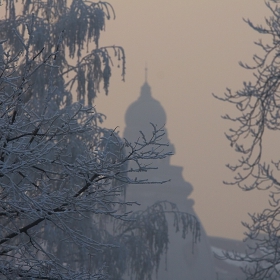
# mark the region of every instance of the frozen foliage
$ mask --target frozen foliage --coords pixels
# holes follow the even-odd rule
[[[141,212],[129,213],[129,206],[134,202],[124,202],[125,185],[150,183],[146,180],[137,180],[137,173],[154,169],[150,162],[171,155],[164,151],[168,144],[162,142],[163,130],[153,126],[150,138],[140,133],[138,141],[132,144],[122,139],[113,131],[98,126],[104,117],[91,106],[102,81],[107,94],[112,63],[109,50],[122,62],[122,75],[124,75],[124,53],[121,47],[98,48],[99,36],[105,25],[105,20],[115,13],[108,2],[97,3],[74,1],[67,6],[65,1],[24,1],[22,5],[23,13],[17,15],[14,1],[6,1],[6,18],[0,22],[1,38],[5,38],[0,43],[0,226],[0,279],[94,279],[121,279],[127,271],[136,272],[136,280],[149,279],[158,266],[161,256],[168,248],[168,228],[166,214],[174,216],[174,224],[177,230],[181,227],[183,238],[189,230],[192,234],[194,243],[199,240],[200,234],[199,224],[194,216],[181,212],[170,202],[160,202]],[[82,50],[90,41],[94,41],[96,48],[84,56]],[[73,103],[71,92],[75,86],[80,103]],[[66,53],[74,60],[72,66]],[[86,95],[89,103],[84,106]],[[132,163],[133,168],[128,168],[128,163]]]
[[[265,44],[261,41],[255,43],[263,50],[263,56],[254,55],[255,65],[252,67],[241,63],[241,66],[254,72],[255,79],[253,83],[249,82],[244,82],[244,88],[234,93],[228,89],[224,98],[218,98],[224,101],[234,104],[239,113],[236,117],[224,116],[225,119],[230,120],[238,124],[237,128],[231,129],[226,135],[232,147],[241,155],[238,164],[227,166],[236,174],[232,183],[247,191],[253,189],[266,190],[270,190],[270,208],[264,209],[262,213],[250,215],[252,220],[251,224],[243,223],[248,231],[246,235],[248,241],[253,241],[252,246],[248,247],[247,255],[243,256],[237,254],[227,253],[226,257],[232,259],[249,263],[244,270],[248,279],[280,279],[280,226],[279,222],[280,214],[280,201],[279,193],[280,189],[279,172],[279,160],[269,163],[263,162],[263,141],[268,132],[271,134],[280,130],[280,54],[280,7],[275,4],[268,2],[266,4],[272,15],[266,19],[266,26],[254,25],[250,20],[246,20],[250,27],[259,33],[267,36],[270,40],[271,44]]]
[[[28,33],[28,29],[25,23],[33,17],[35,23],[33,27],[32,40],[32,52],[39,53],[43,50],[48,53],[54,48],[54,42],[58,42],[58,37],[62,32],[64,40],[60,43],[60,52],[62,55],[57,58],[56,63],[58,67],[54,70],[56,77],[56,85],[58,88],[60,98],[65,101],[71,99],[70,91],[75,89],[77,93],[79,101],[85,102],[87,96],[87,102],[90,106],[100,89],[100,83],[103,82],[103,87],[107,95],[113,62],[111,58],[111,54],[116,57],[118,67],[121,67],[121,73],[123,81],[125,74],[125,57],[123,48],[118,46],[98,47],[99,43],[100,34],[105,28],[105,19],[115,18],[114,10],[110,4],[106,2],[101,2],[95,3],[87,1],[79,0],[68,2],[64,0],[30,1],[24,1],[21,5],[13,0],[7,0],[2,4],[6,6],[6,20],[0,21],[0,38],[9,38],[9,46],[12,53],[15,54],[22,51],[23,46],[14,35],[15,29],[25,39]],[[30,77],[33,84],[33,94],[37,95],[48,87],[48,71],[42,68]],[[90,51],[89,46],[92,41],[96,47]],[[31,96],[26,94],[25,99],[28,100]]]
[[[49,54],[40,62],[32,63],[36,60],[41,60],[41,56],[36,54],[32,56],[29,51],[28,44],[24,44],[25,50],[21,55],[28,58],[21,73],[16,65],[19,56],[11,57],[7,52],[3,52],[1,84],[0,115],[1,154],[0,169],[1,184],[0,237],[1,273],[11,278],[18,276],[23,278],[74,279],[92,279],[102,277],[95,271],[90,277],[88,272],[75,270],[55,254],[60,251],[55,247],[70,243],[83,249],[83,254],[100,250],[109,245],[94,237],[97,233],[94,229],[100,215],[105,215],[114,219],[125,219],[127,214],[118,211],[118,206],[125,204],[117,199],[125,184],[138,182],[126,176],[135,171],[145,171],[149,169],[143,160],[163,158],[167,155],[160,148],[161,131],[155,129],[151,139],[132,145],[119,139],[114,132],[106,132],[96,124],[101,116],[92,108],[76,104],[54,112],[50,100],[55,91],[51,81],[39,113],[31,108],[32,102],[23,103],[24,94],[28,94],[30,85],[28,77],[43,63],[48,65],[50,73],[55,66],[55,61],[59,48],[59,41],[54,52]],[[79,225],[85,218],[92,227],[92,236],[87,236]],[[48,235],[59,239],[58,231],[63,235],[57,244],[51,246],[46,241]],[[137,163],[138,168],[134,170],[127,170],[127,161],[133,161]],[[123,152],[124,147],[130,147],[130,152],[126,157]],[[32,21],[29,26],[32,39]],[[114,179],[120,184],[111,184]],[[108,145],[114,145],[114,149],[109,149]]]

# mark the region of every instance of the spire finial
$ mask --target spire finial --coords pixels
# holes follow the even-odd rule
[[[145,83],[147,83],[147,79],[148,73],[147,62],[145,65]]]

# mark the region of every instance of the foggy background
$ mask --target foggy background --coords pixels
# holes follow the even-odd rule
[[[252,64],[252,56],[256,53],[261,54],[261,50],[252,42],[264,37],[252,30],[241,18],[248,18],[258,25],[264,23],[264,17],[269,14],[264,1],[246,0],[214,0],[210,1],[184,0],[109,0],[116,12],[116,21],[107,21],[106,32],[102,34],[100,46],[109,45],[119,45],[124,47],[126,54],[127,70],[125,83],[121,82],[120,71],[115,64],[108,98],[101,93],[95,101],[97,110],[107,116],[104,126],[117,129],[122,134],[125,126],[124,115],[129,105],[138,98],[145,75],[144,69],[147,62],[148,70],[148,81],[151,87],[153,97],[162,103],[167,115],[166,127],[170,141],[175,145],[176,153],[171,160],[172,165],[184,166],[184,178],[193,185],[194,189],[191,198],[195,200],[194,207],[208,235],[242,239],[245,228],[241,225],[241,221],[250,221],[247,214],[261,210],[267,205],[268,197],[267,193],[258,191],[245,192],[234,186],[225,186],[222,181],[233,179],[233,174],[224,165],[228,163],[235,163],[237,156],[223,134],[233,124],[220,118],[222,114],[238,111],[228,105],[215,99],[211,93],[222,96],[227,86],[233,90],[241,89],[243,81],[252,80],[252,73],[241,68],[237,63],[240,61]],[[267,153],[270,160],[274,154],[273,145],[279,142],[268,137]]]
[[[262,55],[261,51],[253,42],[266,37],[252,30],[242,19],[249,19],[256,24],[264,24],[264,17],[270,14],[264,0],[211,0],[109,0],[116,13],[116,19],[106,22],[106,31],[101,34],[100,46],[111,45],[120,45],[126,50],[126,82],[121,82],[121,71],[116,64],[113,69],[108,96],[101,92],[95,102],[97,110],[108,117],[103,126],[118,130],[121,136],[125,127],[124,117],[128,106],[138,98],[145,78],[145,64],[148,68],[148,82],[151,87],[153,97],[159,101],[164,108],[167,115],[166,126],[171,143],[175,145],[176,153],[171,159],[171,164],[184,167],[184,179],[193,185],[194,190],[190,197],[195,201],[194,208],[208,235],[239,239],[243,239],[245,228],[241,225],[241,221],[250,221],[247,213],[259,212],[268,205],[268,193],[257,191],[244,192],[237,187],[224,185],[223,180],[231,181],[234,175],[224,165],[228,163],[236,163],[237,156],[224,135],[233,124],[220,118],[222,114],[238,112],[233,107],[214,98],[211,93],[222,96],[227,87],[234,91],[242,88],[243,81],[253,80],[252,72],[244,69],[237,64],[240,61],[253,65],[252,55],[256,53]],[[273,135],[266,137],[266,152],[268,161],[276,157],[276,150],[272,148],[278,144],[280,139]],[[0,13],[4,12],[4,4]]]

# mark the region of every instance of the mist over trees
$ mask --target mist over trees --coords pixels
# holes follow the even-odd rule
[[[99,91],[108,92],[113,62],[120,67],[121,79],[125,77],[125,53],[121,46],[99,47],[99,39],[107,20],[115,17],[115,11],[108,2],[94,2],[75,0],[70,2],[59,0],[19,2],[8,0],[3,2],[1,9],[5,9],[5,16],[0,22],[0,157],[0,275],[8,279],[121,279],[125,273],[132,273],[136,279],[149,279],[158,266],[160,258],[168,248],[168,227],[165,211],[174,215],[174,225],[182,230],[183,237],[189,229],[193,234],[195,243],[199,237],[199,224],[194,216],[179,212],[174,204],[167,202],[158,202],[144,211],[129,213],[130,202],[126,202],[124,194],[127,184],[143,184],[149,181],[137,179],[137,173],[154,169],[151,161],[169,156],[168,143],[162,143],[163,129],[151,126],[152,133],[150,139],[139,133],[139,140],[133,143],[119,137],[116,131],[100,127],[104,116],[91,106]],[[74,104],[73,97],[76,93],[78,102]],[[127,167],[133,161],[133,168]]]
[[[226,182],[226,184],[235,185],[245,191],[258,190],[269,190],[269,206],[260,213],[251,214],[251,223],[242,223],[247,230],[246,239],[250,245],[245,255],[232,252],[225,253],[226,258],[241,262],[247,279],[280,279],[280,226],[279,222],[280,214],[280,202],[279,157],[268,162],[263,161],[265,150],[265,138],[269,132],[270,138],[273,132],[276,138],[280,128],[280,50],[280,7],[276,4],[280,1],[267,1],[266,5],[272,15],[265,20],[265,25],[255,25],[249,20],[244,20],[252,29],[260,34],[268,43],[263,43],[261,39],[256,43],[262,50],[263,56],[253,55],[254,65],[250,66],[241,62],[242,67],[254,73],[254,81],[245,83],[241,90],[233,92],[228,88],[223,98],[215,96],[221,100],[233,104],[239,114],[234,117],[225,114],[224,119],[234,122],[231,129],[225,134],[230,144],[240,156],[237,164],[227,164],[228,168],[234,172],[234,178],[232,182]],[[275,157],[278,153],[275,146]]]

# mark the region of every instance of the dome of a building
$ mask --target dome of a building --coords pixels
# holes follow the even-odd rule
[[[168,152],[175,153],[175,148],[173,144],[171,144],[168,138],[167,130],[165,128],[167,117],[164,109],[160,102],[153,98],[151,92],[151,88],[147,81],[147,76],[145,81],[141,88],[140,95],[137,100],[130,105],[127,110],[125,116],[125,120],[126,126],[123,134],[124,138],[131,142],[137,141],[141,136],[140,131],[145,135],[146,139],[150,139],[153,135],[154,127],[153,129],[152,123],[158,129],[162,129],[164,133],[161,138],[160,142],[164,144],[168,144]],[[170,159],[168,156],[165,160],[161,160],[161,163],[169,163]]]
[[[166,115],[165,111],[159,101],[153,98],[151,94],[151,88],[146,81],[142,86],[140,95],[138,99],[130,105],[126,112],[125,118],[126,126],[129,129],[145,131],[149,128],[151,128],[150,123],[152,123],[160,127],[164,126],[166,123]]]

